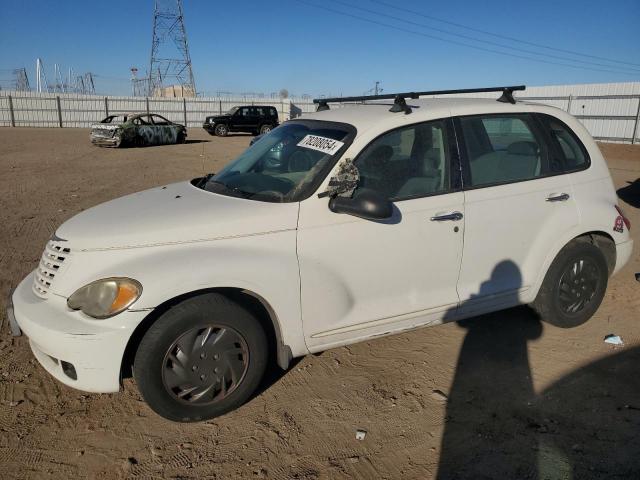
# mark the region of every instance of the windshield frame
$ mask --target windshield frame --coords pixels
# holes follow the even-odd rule
[[[285,122],[272,131],[291,125],[302,125],[310,129],[316,129],[327,128],[345,131],[346,135],[341,141],[343,145],[316,174],[315,178],[311,181],[293,197],[282,201],[261,197],[244,197],[245,199],[270,203],[295,203],[300,202],[310,197],[319,187],[346,151],[351,145],[357,135],[357,128],[351,124],[331,121],[317,120],[296,119]],[[237,157],[223,167],[236,161]],[[218,175],[211,177],[212,182]],[[225,194],[220,191],[215,193]],[[232,194],[226,194],[230,196],[235,196]]]

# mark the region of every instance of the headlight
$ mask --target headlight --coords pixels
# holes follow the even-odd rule
[[[115,315],[125,310],[135,302],[140,296],[142,292],[142,285],[134,279],[118,277],[120,278],[108,278],[95,281],[80,288],[73,293],[67,300],[67,306],[73,310],[80,310],[88,316],[99,319],[104,319]]]
[[[210,118],[209,121],[210,124],[214,124],[215,122],[216,121],[212,118]]]

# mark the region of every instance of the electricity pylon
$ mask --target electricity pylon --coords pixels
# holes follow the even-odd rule
[[[196,96],[195,83],[189,51],[183,13],[182,0],[155,0],[152,45],[150,62],[148,96],[162,96],[164,87],[175,86],[181,87],[183,96]]]

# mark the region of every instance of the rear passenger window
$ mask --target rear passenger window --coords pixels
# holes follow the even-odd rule
[[[375,190],[391,200],[400,200],[446,192],[449,188],[449,155],[446,134],[446,125],[444,121],[435,121],[397,129],[381,136],[368,145],[356,161],[360,176],[360,183],[355,195],[364,189]]]
[[[553,138],[558,142],[560,151],[563,157],[564,166],[565,170],[576,170],[587,165],[589,161],[585,148],[575,135],[566,125],[550,116],[544,114],[543,118],[549,129]]]
[[[536,132],[531,119],[528,115],[509,116],[484,116],[462,117],[460,121],[465,144],[468,162],[468,175],[467,183],[474,187],[522,181],[537,178],[546,174],[548,170],[548,157],[547,148]]]

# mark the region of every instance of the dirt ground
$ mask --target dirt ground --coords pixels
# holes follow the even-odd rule
[[[633,277],[640,269],[639,247],[627,267],[611,280],[605,301],[591,322],[567,331],[544,324],[526,307],[328,351],[299,361],[288,372],[271,372],[260,394],[243,407],[223,417],[198,424],[175,424],[158,417],[143,402],[131,379],[120,394],[85,394],[54,381],[34,360],[25,337],[11,338],[4,317],[8,290],[36,266],[46,241],[60,223],[82,210],[120,195],[217,170],[249,144],[249,136],[214,138],[196,128],[189,129],[189,143],[182,145],[119,150],[91,147],[86,129],[4,129],[0,129],[0,329],[0,478],[102,478],[150,478],[391,479],[466,478],[535,479],[640,478],[640,285]],[[636,240],[640,243],[640,146],[602,145]],[[605,344],[603,338],[612,332],[624,338],[623,348]],[[355,440],[356,429],[366,430],[365,440]]]

